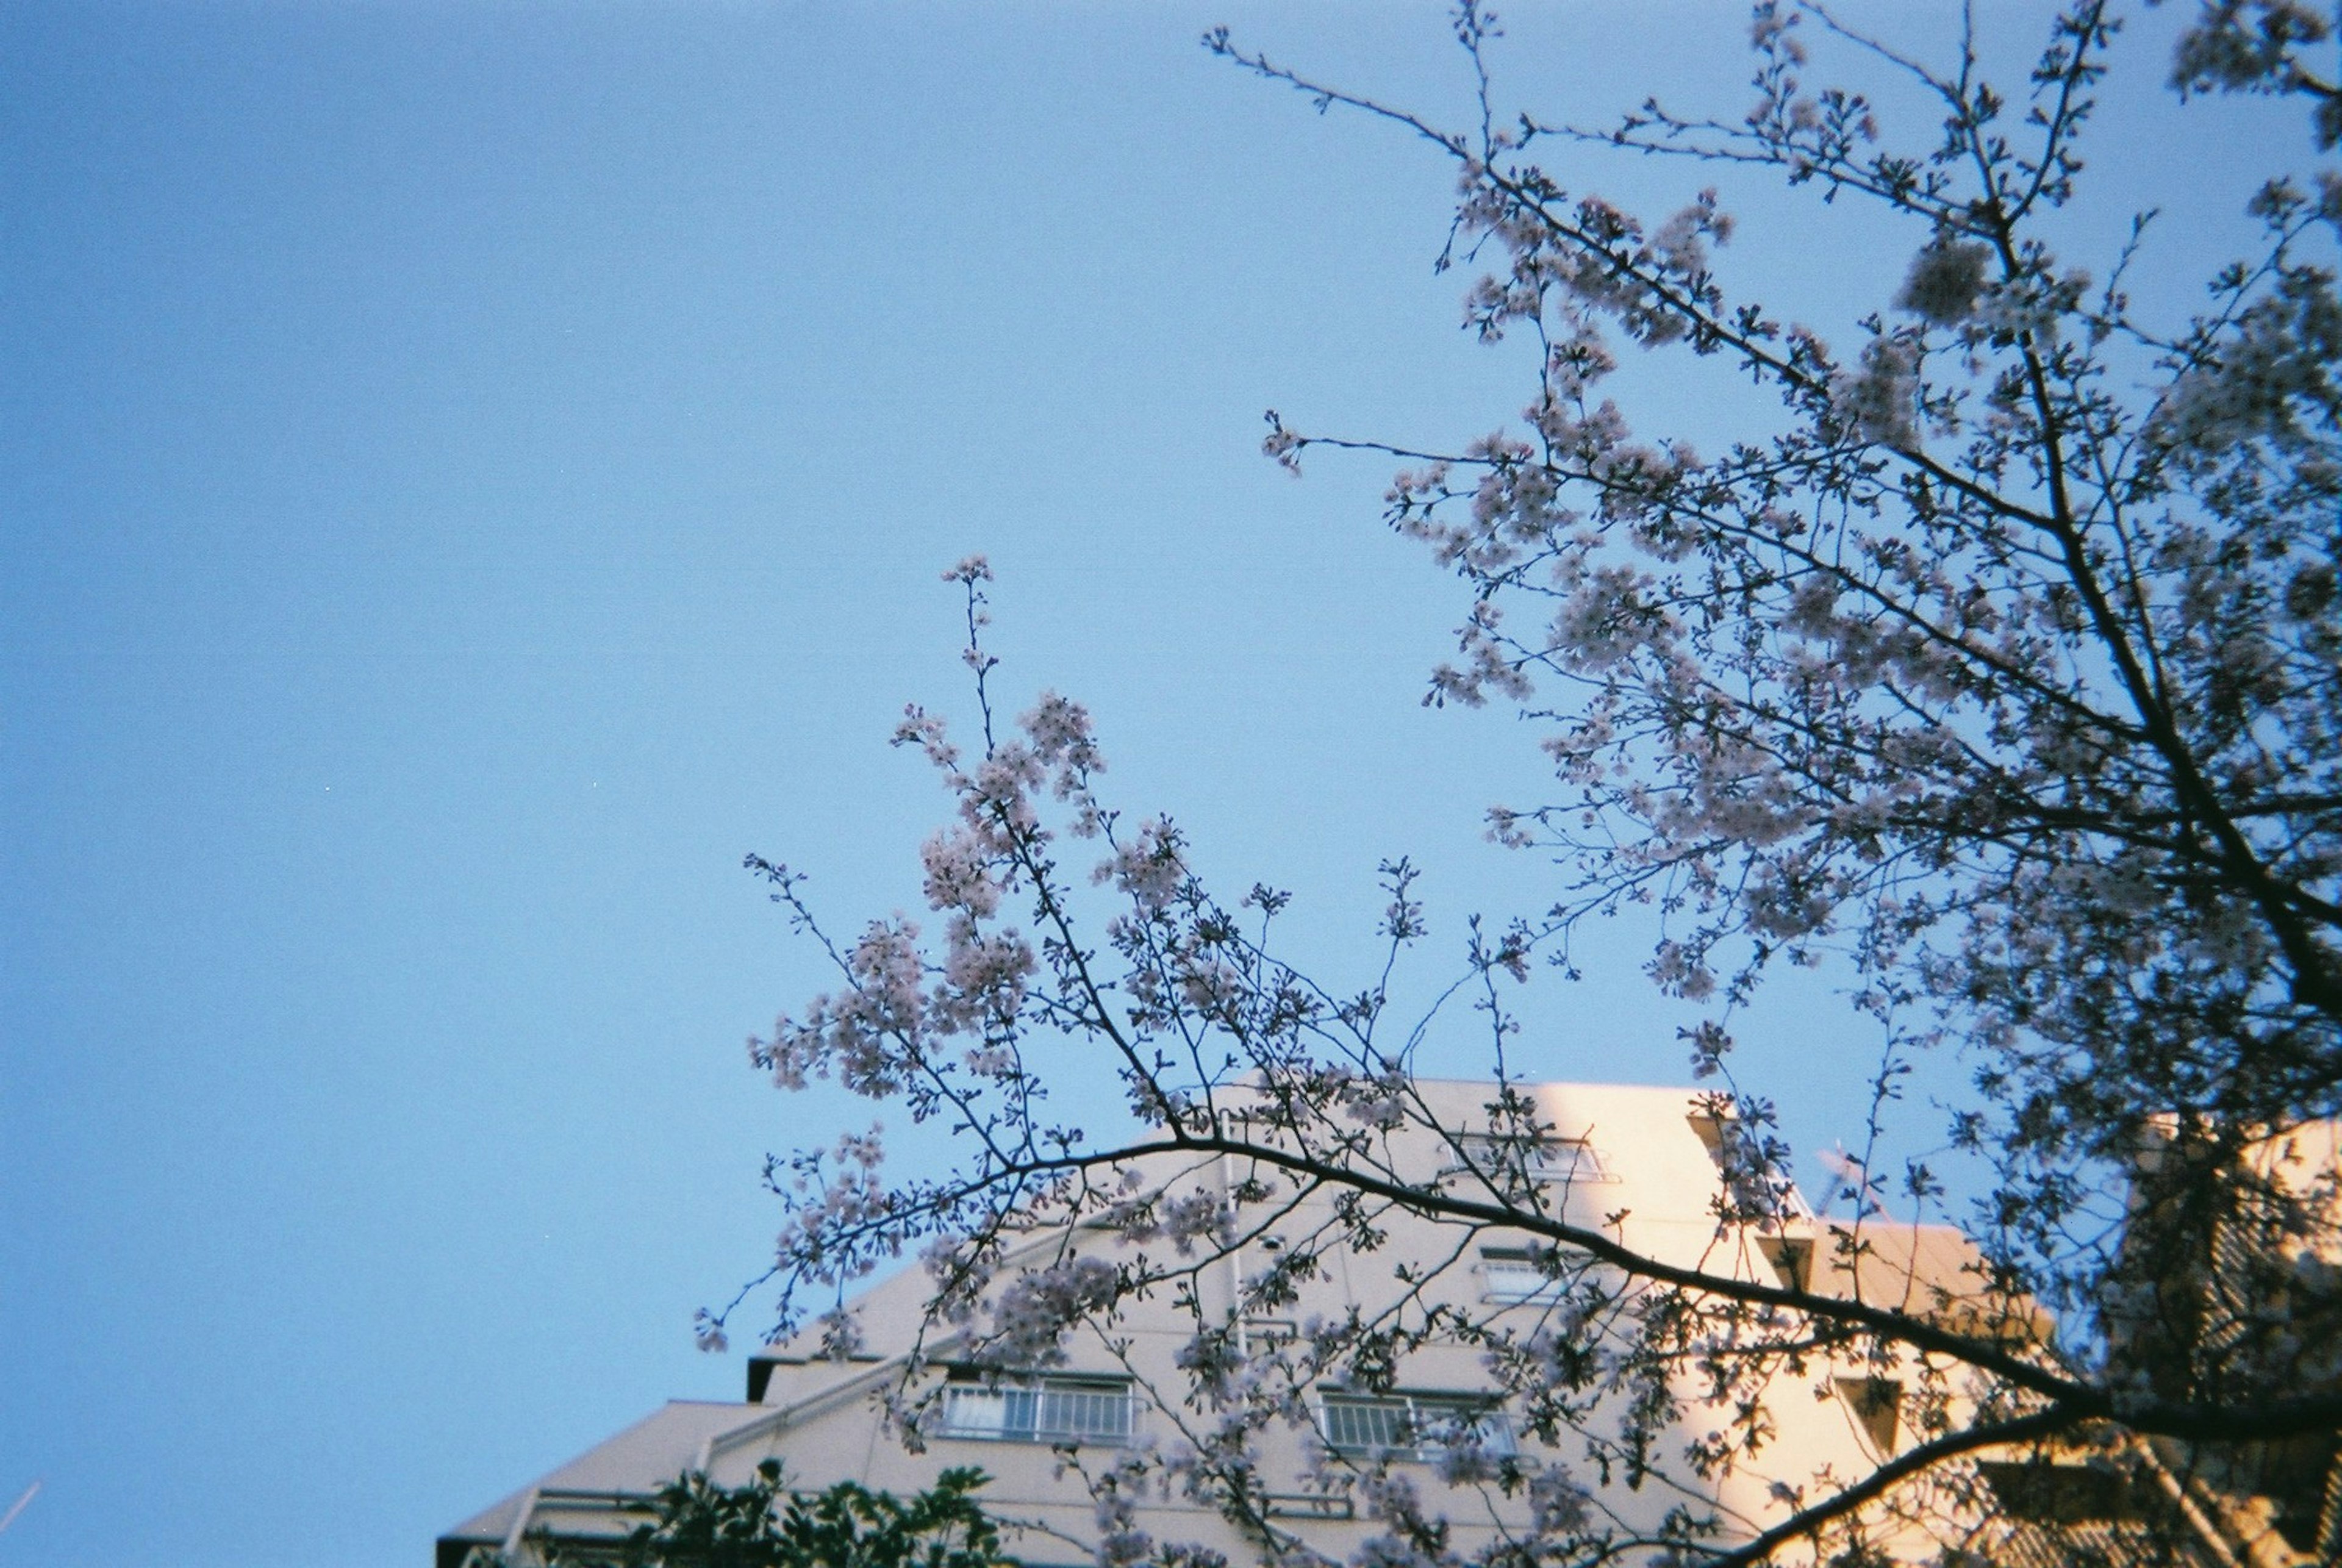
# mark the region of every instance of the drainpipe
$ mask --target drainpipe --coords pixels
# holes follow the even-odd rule
[[[1249,1360],[1248,1339],[1242,1300],[1244,1283],[1243,1250],[1238,1233],[1236,1210],[1233,1198],[1232,1154],[1224,1148],[1220,1160],[1224,1208],[1230,1224],[1232,1245],[1229,1256],[1232,1286],[1231,1307],[1235,1323],[1236,1342],[1240,1358]]]

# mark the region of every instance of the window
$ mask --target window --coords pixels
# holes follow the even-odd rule
[[[1541,1180],[1600,1183],[1611,1180],[1596,1149],[1583,1139],[1542,1142],[1533,1152],[1530,1169]]]
[[[1882,1454],[1892,1453],[1896,1450],[1902,1385],[1897,1380],[1884,1377],[1837,1378],[1835,1390],[1866,1432],[1876,1450]]]
[[[1106,1379],[1069,1377],[1004,1378],[986,1383],[971,1377],[954,1381],[946,1391],[942,1436],[997,1441],[1116,1445],[1129,1442],[1133,1423],[1132,1392],[1126,1383]]]
[[[1270,1517],[1286,1517],[1324,1520],[1348,1520],[1355,1517],[1355,1503],[1347,1494],[1319,1493],[1269,1493],[1263,1494],[1264,1513]]]
[[[1524,1174],[1530,1181],[1571,1183],[1607,1183],[1616,1180],[1607,1173],[1598,1151],[1586,1139],[1545,1139],[1531,1144],[1519,1140],[1474,1136],[1464,1139],[1464,1152],[1471,1165],[1494,1177],[1507,1170]],[[1452,1170],[1461,1172],[1465,1167],[1460,1164]]]
[[[1383,1396],[1327,1395],[1323,1402],[1321,1414],[1326,1442],[1338,1453],[1433,1460],[1450,1447],[1470,1443],[1494,1457],[1510,1456],[1518,1452],[1509,1421],[1486,1399],[1453,1396],[1394,1394]]]
[[[1686,1118],[1722,1176],[1730,1205],[1740,1218],[1775,1222],[1790,1217],[1815,1218],[1803,1195],[1783,1172],[1781,1163],[1787,1152],[1761,1129],[1752,1129],[1736,1113],[1727,1096],[1703,1095],[1701,1107]]]
[[[1519,1250],[1484,1249],[1481,1267],[1486,1300],[1505,1303],[1549,1303],[1562,1300],[1566,1289],[1565,1281],[1549,1276],[1529,1252]]]
[[[1785,1288],[1804,1291],[1810,1288],[1814,1243],[1808,1238],[1761,1237],[1756,1242],[1758,1252]]]

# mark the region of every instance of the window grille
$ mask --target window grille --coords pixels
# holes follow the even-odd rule
[[[1326,1520],[1348,1520],[1355,1517],[1355,1503],[1347,1494],[1317,1493],[1264,1493],[1264,1513],[1269,1516]]]
[[[946,1389],[942,1433],[945,1436],[1012,1442],[1119,1445],[1129,1442],[1133,1424],[1133,1399],[1128,1384],[1109,1380],[1044,1377],[952,1383]]]
[[[1602,1183],[1611,1180],[1596,1148],[1583,1139],[1542,1142],[1531,1153],[1529,1169],[1538,1179],[1568,1183]]]
[[[1473,1168],[1499,1179],[1507,1173],[1536,1182],[1556,1182],[1566,1185],[1610,1183],[1616,1179],[1608,1173],[1598,1151],[1586,1139],[1545,1139],[1532,1144],[1518,1140],[1477,1136],[1464,1139],[1464,1152]],[[1446,1174],[1461,1174],[1467,1168],[1460,1162]]]
[[[1489,1301],[1503,1303],[1550,1303],[1563,1300],[1567,1287],[1564,1281],[1549,1276],[1527,1252],[1488,1249],[1482,1253],[1482,1273],[1486,1296]]]
[[[1336,1453],[1436,1460],[1451,1448],[1469,1443],[1494,1457],[1508,1457],[1518,1452],[1512,1427],[1503,1413],[1489,1409],[1486,1399],[1395,1394],[1384,1396],[1329,1395],[1322,1402],[1321,1415],[1326,1441]]]

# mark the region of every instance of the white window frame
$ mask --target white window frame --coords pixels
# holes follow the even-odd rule
[[[1462,1140],[1464,1153],[1471,1164],[1485,1172],[1501,1167],[1518,1157],[1528,1178],[1538,1183],[1554,1182],[1568,1186],[1614,1183],[1619,1179],[1609,1173],[1602,1154],[1588,1137],[1548,1137],[1529,1147],[1517,1141],[1472,1134]],[[1460,1161],[1443,1174],[1464,1174],[1468,1168]]]
[[[1481,1253],[1480,1269],[1483,1282],[1483,1293],[1488,1302],[1503,1304],[1553,1304],[1566,1298],[1567,1282],[1546,1273],[1526,1249],[1486,1248]]]
[[[979,1441],[1119,1447],[1132,1442],[1136,1415],[1132,1386],[1127,1380],[1099,1376],[1068,1375],[977,1376],[961,1374],[946,1385],[938,1437]]]
[[[1467,1432],[1484,1453],[1497,1459],[1517,1454],[1517,1441],[1508,1416],[1484,1396],[1428,1393],[1396,1393],[1378,1395],[1331,1393],[1320,1397],[1319,1432],[1329,1448],[1338,1454],[1436,1462]],[[1386,1428],[1387,1442],[1365,1433],[1361,1427]]]

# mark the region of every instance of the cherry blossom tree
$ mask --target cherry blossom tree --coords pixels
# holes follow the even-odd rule
[[[934,764],[956,814],[920,851],[935,931],[899,917],[833,939],[795,872],[750,860],[841,978],[752,1049],[786,1088],[825,1077],[954,1135],[964,1157],[948,1177],[890,1180],[875,1134],[775,1164],[788,1218],[770,1286],[784,1332],[826,1321],[843,1286],[915,1250],[936,1280],[935,1318],[997,1366],[1045,1365],[1066,1333],[1148,1292],[1174,1294],[1194,1316],[1179,1444],[1092,1475],[1106,1517],[1145,1483],[1206,1497],[1278,1559],[1310,1555],[1267,1516],[1250,1435],[1306,1420],[1304,1394],[1329,1378],[1386,1389],[1426,1345],[1473,1345],[1552,1461],[1450,1447],[1449,1480],[1527,1500],[1535,1527],[1490,1550],[1508,1562],[1756,1562],[1788,1547],[1865,1562],[1882,1521],[1939,1520],[1946,1551],[1979,1550],[1978,1458],[2088,1452],[2104,1467],[2332,1447],[2342,1421],[2342,1172],[2295,1142],[2342,1112],[2342,305],[2334,285],[2342,177],[2271,178],[2250,200],[2259,248],[2219,272],[2192,316],[2147,320],[2130,281],[2157,260],[2151,217],[2111,256],[2059,255],[2054,218],[2074,197],[2118,8],[2082,0],[2056,15],[2030,76],[2010,91],[1988,82],[1972,35],[1940,66],[1909,57],[1816,5],[1755,7],[1755,105],[1706,118],[1652,100],[1614,125],[1499,115],[1487,82],[1494,19],[1466,0],[1455,31],[1482,85],[1479,115],[1458,130],[1316,81],[1216,31],[1206,46],[1256,76],[1416,135],[1455,165],[1462,191],[1446,257],[1472,269],[1466,318],[1484,338],[1533,342],[1536,371],[1517,425],[1439,450],[1269,424],[1273,458],[1363,451],[1397,461],[1387,519],[1455,575],[1466,608],[1428,702],[1515,704],[1538,725],[1555,793],[1494,811],[1491,828],[1555,889],[1542,919],[1466,930],[1463,976],[1430,1006],[1402,1007],[1391,976],[1428,934],[1406,863],[1389,863],[1376,957],[1361,983],[1322,983],[1279,957],[1280,891],[1211,892],[1172,822],[1126,817],[1099,792],[1104,758],[1084,708],[1046,694],[1012,724],[996,712],[983,562],[959,565],[978,724],[966,740],[916,709],[895,737]],[[1920,1054],[1956,1054],[1972,1081],[1947,1134],[1986,1175],[1963,1219],[1976,1261],[1957,1300],[1898,1298],[1652,1256],[1549,1203],[1528,1164],[1552,1134],[1522,1087],[1510,988],[1567,967],[1581,922],[1640,904],[1662,920],[1650,979],[1710,1015],[1688,1038],[1723,1168],[1717,1236],[1778,1230],[1794,1199],[1770,1099],[1733,1074],[1731,1022],[1779,965],[1832,965],[1889,1039],[1879,1094]],[[1871,204],[1904,225],[1908,245],[1889,274],[1843,280],[1876,307],[1840,345],[1727,288],[1728,215],[1713,194],[1653,223],[1569,185],[1570,155],[1594,145],[1772,175],[1817,200]],[[1307,1200],[1330,1215],[1246,1281],[1253,1306],[1296,1302],[1335,1247],[1370,1256],[1392,1215],[1523,1239],[1555,1306],[1523,1331],[1456,1306],[1403,1269],[1391,1308],[1249,1345],[1195,1282]],[[1778,1519],[1736,1534],[1689,1505],[1633,1530],[1603,1514],[1591,1474],[1687,1487],[1756,1461],[1780,1377],[1819,1355],[1919,1359],[1917,1441],[1867,1473],[1780,1481]],[[2304,149],[2337,140],[2333,15],[2293,0],[2218,0],[2184,29],[2170,76],[2177,91],[2271,94],[2307,109]],[[1706,454],[1610,391],[1629,352],[1761,389],[1770,414]],[[1486,1104],[1460,1120],[1414,1076],[1429,1021],[1467,1003],[1491,1042]],[[1809,52],[1844,51],[1900,74],[1938,111],[1930,140],[1895,144],[1863,95],[1822,85]],[[1376,1465],[1341,1477],[1406,1561],[1458,1559],[1432,1503]],[[1861,1274],[1861,1217],[1887,1199],[1948,1201],[1933,1170],[1855,1158],[1838,1278]],[[1098,1134],[1059,1118],[1050,1091],[1072,1074],[1111,1075],[1126,1122]],[[1004,1256],[1036,1232],[1083,1224],[1122,1243],[1011,1271]],[[1146,1174],[1212,1159],[1238,1174],[1210,1191]],[[1436,1180],[1398,1151],[1410,1137],[1445,1151]],[[1124,1528],[1108,1555],[1177,1554]]]

